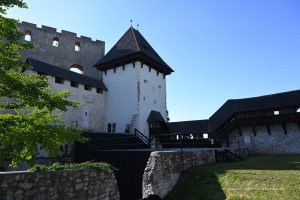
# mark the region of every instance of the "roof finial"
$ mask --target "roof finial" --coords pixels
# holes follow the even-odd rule
[[[133,20],[131,18],[130,23],[131,21],[131,26],[132,28],[132,24]]]
[[[139,32],[139,24],[137,24],[137,29]]]

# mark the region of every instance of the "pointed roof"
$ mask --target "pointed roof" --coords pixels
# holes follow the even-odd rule
[[[165,122],[165,121],[160,112],[152,110],[151,111],[148,117],[147,122]]]
[[[121,38],[107,54],[95,65],[99,70],[103,71],[122,65],[136,61],[140,61],[146,64],[160,72],[164,74],[169,74],[173,71],[162,59],[140,33],[140,32],[132,27],[130,27],[127,31]]]

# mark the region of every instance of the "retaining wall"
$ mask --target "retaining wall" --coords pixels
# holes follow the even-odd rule
[[[22,172],[0,172],[0,200],[55,200],[83,200],[87,199],[92,200],[119,200],[119,193],[117,183],[113,171],[109,169],[108,170],[86,169],[80,169],[76,170],[45,171],[33,172],[24,171]]]
[[[183,171],[191,167],[200,165],[216,163],[215,153],[215,149],[189,149],[181,151],[158,151],[152,152],[148,160],[147,165],[144,172],[143,179],[143,198],[146,198],[150,195],[157,195],[162,198],[166,196],[171,190],[177,182],[179,177]],[[227,149],[230,151],[240,156],[248,156],[251,151],[247,148],[242,148],[240,149]]]

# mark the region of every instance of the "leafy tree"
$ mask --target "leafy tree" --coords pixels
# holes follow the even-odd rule
[[[65,127],[63,122],[60,118],[60,113],[67,110],[71,106],[77,106],[77,103],[68,99],[70,93],[65,91],[61,92],[54,91],[50,89],[45,76],[41,76],[33,74],[24,73],[24,69],[29,71],[31,68],[27,63],[21,60],[20,51],[33,48],[32,44],[22,40],[23,35],[19,31],[17,25],[17,20],[6,18],[4,16],[9,8],[16,6],[23,8],[27,7],[23,0],[0,0],[0,164],[5,160],[10,160],[10,166],[17,167],[22,160],[31,165],[34,163],[39,153],[38,144],[47,152],[50,157],[57,156],[61,154],[59,147],[63,144],[69,144],[75,141],[84,141],[84,139],[80,134],[80,130]]]

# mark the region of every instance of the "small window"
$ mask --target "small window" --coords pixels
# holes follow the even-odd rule
[[[206,133],[203,134],[203,139],[208,139],[208,134]]]
[[[88,85],[84,85],[84,90],[86,90],[91,91],[92,89],[92,87]]]
[[[161,89],[163,87],[160,85],[158,85],[158,88]]]
[[[62,84],[64,83],[64,79],[63,79],[59,77],[55,77],[55,83]]]
[[[300,108],[299,108],[295,111],[298,113],[300,113]]]
[[[52,44],[54,47],[58,47],[59,43],[59,39],[56,37],[53,38],[53,43]]]
[[[83,67],[79,64],[73,64],[72,66],[71,64],[70,71],[80,74],[83,74]]]
[[[156,104],[156,100],[154,100],[154,104]]]
[[[74,81],[71,81],[70,84],[71,87],[74,87],[79,88],[79,83]]]
[[[273,113],[275,114],[273,115],[279,115],[280,114],[279,110],[275,110]]]
[[[77,42],[75,44],[75,51],[80,51],[80,44],[81,43]]]
[[[108,128],[107,126],[108,132],[111,132],[111,123],[108,123]]]
[[[31,41],[31,31],[27,30],[25,32],[25,36],[24,37],[25,41]]]
[[[146,84],[148,82],[145,78],[144,83]]]
[[[103,94],[103,90],[101,88],[97,88],[96,91],[97,93],[102,94]]]

